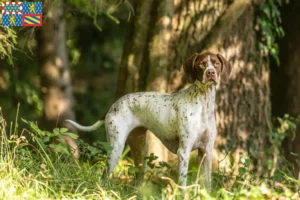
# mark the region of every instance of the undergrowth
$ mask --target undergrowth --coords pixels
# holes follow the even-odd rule
[[[74,134],[63,128],[57,128],[50,132],[42,130],[34,123],[23,119],[22,123],[28,124],[28,129],[18,131],[18,113],[14,123],[6,123],[0,108],[0,129],[1,135],[0,154],[0,199],[169,199],[184,199],[184,194],[186,199],[299,199],[299,190],[300,182],[292,177],[287,171],[275,167],[271,175],[258,177],[250,168],[251,161],[247,156],[238,161],[239,167],[236,174],[225,172],[219,170],[213,173],[213,191],[209,194],[199,183],[199,167],[190,167],[187,188],[181,188],[173,180],[177,177],[175,167],[161,161],[158,166],[153,164],[157,157],[152,154],[147,157],[149,170],[142,184],[136,184],[134,180],[135,168],[131,159],[126,155],[129,149],[125,150],[120,162],[110,180],[102,180],[101,175],[105,168],[106,153],[112,149],[107,143],[97,142],[91,145],[85,143]],[[65,135],[74,138],[79,144],[82,157],[77,161],[72,160],[72,152],[61,140]]]

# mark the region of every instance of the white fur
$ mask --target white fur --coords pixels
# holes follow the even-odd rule
[[[154,133],[171,152],[178,154],[179,162],[179,184],[185,187],[188,168],[188,164],[191,151],[197,149],[206,154],[203,165],[204,170],[206,177],[206,186],[210,189],[211,181],[212,153],[217,132],[214,112],[215,96],[216,91],[214,84],[210,84],[205,81],[202,83],[197,80],[187,89],[173,94],[168,94],[153,92],[142,92],[129,94],[124,96],[114,103],[111,107],[105,118],[105,124],[108,142],[113,146],[113,151],[109,152],[107,165],[109,175],[112,172],[121,156],[127,137],[134,128],[142,126]],[[102,125],[104,121],[97,121],[94,125],[87,127],[82,126],[70,120],[68,122],[72,123],[77,129],[85,131],[92,131]],[[204,77],[207,70],[211,69],[215,70],[216,81],[218,81],[217,73],[208,56],[208,64],[204,73]]]

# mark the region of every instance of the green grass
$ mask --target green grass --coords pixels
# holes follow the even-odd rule
[[[18,126],[16,122],[7,124],[2,115],[0,109],[0,123],[1,141],[0,150],[1,154],[0,161],[0,199],[120,199],[183,199],[183,193],[181,193],[178,186],[173,180],[176,175],[174,168],[163,163],[159,166],[151,166],[142,185],[136,185],[133,180],[134,168],[131,159],[124,154],[123,158],[119,163],[112,177],[108,180],[102,181],[101,176],[105,166],[106,152],[110,148],[104,143],[96,143],[93,145],[88,145],[77,139],[82,149],[82,156],[80,160],[76,162],[72,160],[72,156],[65,145],[59,142],[61,137],[65,135],[76,137],[64,129],[56,129],[51,133],[39,129],[34,123],[25,121],[29,126],[28,130],[18,131]],[[210,195],[198,183],[198,175],[199,169],[196,167],[192,167],[189,174],[189,185],[185,191],[185,199],[299,199],[299,194],[297,191],[300,185],[300,182],[293,178],[286,172],[281,171],[277,169],[274,175],[269,177],[257,177],[250,169],[251,160],[247,157],[240,161],[239,173],[234,176],[230,173],[216,172],[213,175],[213,190]],[[152,161],[156,158],[151,155],[148,159]],[[50,151],[54,146],[57,150],[56,152]],[[55,141],[54,145],[51,141]]]

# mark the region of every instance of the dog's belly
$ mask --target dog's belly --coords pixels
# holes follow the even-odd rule
[[[170,139],[161,139],[161,141],[167,149],[171,152],[175,154],[177,154],[177,153],[179,146],[179,139],[177,136],[176,138]]]
[[[172,127],[156,126],[152,127],[146,126],[148,130],[150,130],[163,144],[168,150],[175,154],[177,154],[177,151],[179,147],[179,138],[176,131],[174,126]]]

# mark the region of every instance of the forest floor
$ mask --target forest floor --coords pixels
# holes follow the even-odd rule
[[[118,199],[184,199],[183,194],[175,182],[177,176],[174,168],[165,163],[161,163],[157,166],[151,164],[155,159],[154,155],[147,157],[148,161],[149,169],[142,185],[136,185],[134,181],[134,173],[136,170],[131,159],[127,155],[129,149],[125,150],[121,160],[110,179],[104,181],[100,178],[105,167],[106,151],[111,150],[108,144],[100,142],[90,145],[81,141],[73,133],[68,133],[66,129],[55,129],[52,133],[40,130],[34,123],[23,120],[22,123],[27,123],[30,128],[19,131],[16,123],[7,124],[0,111],[0,123],[1,139],[0,150],[1,154],[0,161],[0,199]],[[300,199],[299,192],[300,182],[287,173],[278,169],[273,176],[267,177],[259,177],[249,169],[251,159],[245,158],[238,170],[238,175],[234,176],[231,174],[219,171],[213,173],[213,184],[212,192],[208,193],[199,183],[199,168],[194,166],[189,170],[188,183],[189,186],[185,189],[185,199],[296,199]],[[68,135],[79,141],[82,156],[78,161],[74,161],[67,147],[63,144],[59,142],[61,137]],[[56,149],[55,153],[50,150]],[[57,141],[53,143],[50,141]]]

